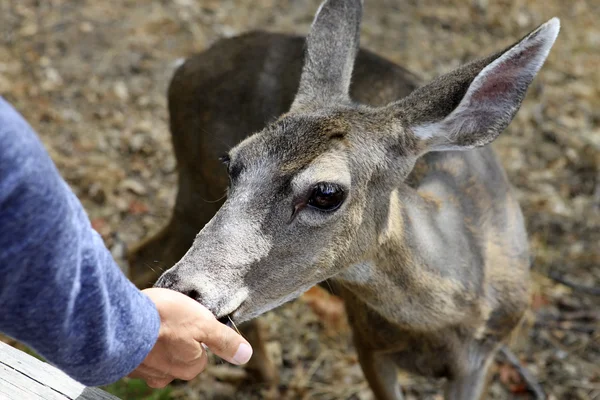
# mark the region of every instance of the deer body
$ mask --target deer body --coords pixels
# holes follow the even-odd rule
[[[480,395],[487,366],[499,344],[505,341],[519,323],[528,303],[529,267],[527,240],[521,213],[494,153],[488,148],[469,152],[432,153],[421,160],[421,165],[413,171],[415,187],[391,188],[389,203],[381,205],[388,208],[377,232],[377,252],[367,260],[352,266],[335,278],[342,293],[362,366],[378,398],[391,399],[400,397],[392,390],[396,377],[390,375],[389,382],[381,381],[382,371],[394,371],[395,366],[424,376],[450,378],[450,389],[463,395],[449,398],[475,398]]]
[[[522,214],[501,166],[490,147],[477,148],[494,140],[512,119],[558,33],[558,20],[549,21],[509,49],[466,65],[415,90],[418,83],[414,75],[370,53],[357,50],[362,4],[357,0],[328,0],[320,8],[308,38],[304,58],[302,39],[281,35],[257,33],[222,41],[203,54],[187,61],[175,74],[168,94],[174,147],[179,167],[179,191],[173,218],[167,228],[134,252],[133,266],[148,258],[176,264],[161,276],[156,285],[180,291],[203,303],[219,318],[228,316],[237,322],[245,322],[297,296],[315,284],[329,279],[345,302],[360,362],[369,384],[379,399],[401,399],[396,373],[398,367],[427,376],[448,378],[447,399],[474,399],[482,395],[487,368],[498,346],[516,329],[528,304],[529,253]],[[229,182],[228,199],[223,203],[206,203],[219,198]],[[229,179],[216,160],[224,151]]]

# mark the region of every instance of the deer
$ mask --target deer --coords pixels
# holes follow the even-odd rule
[[[399,369],[431,378],[446,378],[445,399],[467,400],[483,397],[491,363],[498,349],[517,332],[530,302],[530,255],[524,217],[503,166],[489,144],[505,130],[521,106],[529,86],[544,63],[560,31],[559,19],[553,18],[505,49],[470,62],[423,85],[415,74],[358,46],[363,5],[361,0],[326,0],[321,4],[306,38],[274,33],[254,32],[223,40],[183,63],[174,74],[168,92],[170,125],[179,174],[177,199],[171,220],[163,230],[134,249],[129,260],[136,285],[151,285],[182,292],[207,307],[218,319],[252,327],[258,316],[300,296],[312,286],[326,282],[343,300],[361,368],[377,400],[397,400],[403,397],[397,377]],[[173,266],[161,274],[143,267],[154,260]],[[269,362],[259,354],[260,362]]]

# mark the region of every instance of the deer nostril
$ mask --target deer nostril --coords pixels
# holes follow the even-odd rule
[[[183,293],[187,296],[195,300],[200,303],[201,303],[201,298],[200,294],[197,290],[193,289]]]

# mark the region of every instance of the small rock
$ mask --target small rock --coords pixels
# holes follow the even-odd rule
[[[163,173],[168,174],[173,173],[176,169],[176,162],[174,157],[170,156],[163,158],[162,168],[161,166],[161,168]]]
[[[556,358],[560,360],[563,360],[569,355],[563,350],[560,349],[556,351]]]
[[[82,117],[80,113],[78,111],[71,109],[63,109],[61,112],[61,117],[67,122],[75,122],[77,123],[82,121]]]
[[[175,69],[179,68],[179,67],[185,63],[186,60],[187,59],[179,57],[181,58],[177,58],[171,65],[172,68]]]
[[[516,21],[520,28],[522,28],[526,27],[531,24],[530,23],[531,19],[530,16],[523,12],[521,12],[517,15],[516,20]]]
[[[574,365],[570,363],[564,363],[563,365],[563,369],[569,376],[573,377],[578,375],[578,368]]]
[[[129,203],[126,198],[121,197],[117,197],[114,201],[116,207],[120,212],[124,212],[128,211],[129,207]]]
[[[247,374],[245,370],[241,368],[223,364],[221,365],[215,366],[210,369],[210,374],[222,382],[226,382],[237,383],[246,379],[247,378]]]
[[[267,353],[269,357],[277,367],[281,367],[283,365],[283,361],[281,343],[278,341],[270,341],[265,344],[266,349],[266,353]]]
[[[81,32],[88,33],[93,31],[93,26],[90,22],[86,21],[84,21],[79,25],[79,29]]]
[[[42,90],[47,91],[51,91],[63,85],[63,80],[61,76],[56,69],[52,68],[53,67],[49,67],[45,69],[45,80],[40,84]]]
[[[135,129],[133,129],[137,132],[144,133],[151,133],[154,127],[153,122],[154,121],[147,120],[143,119],[145,120],[140,121],[135,125]]]
[[[46,56],[41,56],[39,60],[39,65],[43,67],[49,67],[51,63],[51,59]]]
[[[20,29],[19,34],[25,37],[35,36],[38,32],[38,28],[37,24],[33,23],[29,23],[27,24],[26,24]]]
[[[236,36],[234,35],[238,34],[238,30],[235,28],[231,26],[223,26],[221,31],[222,35],[226,38]]]
[[[137,133],[132,135],[130,140],[129,143],[130,151],[135,153],[140,151],[144,145],[145,141],[146,135],[142,133]]]
[[[104,204],[106,200],[106,193],[103,188],[101,184],[97,182],[94,182],[90,187],[88,193],[91,199],[98,204]]]
[[[134,179],[129,178],[122,181],[120,185],[121,189],[128,190],[138,195],[142,196],[146,194],[147,190],[144,185],[140,182]]]
[[[150,104],[151,100],[150,97],[142,95],[143,96],[139,96],[137,100],[137,105],[141,107],[144,107]]]
[[[356,395],[356,396],[358,399],[359,400],[372,400],[374,399],[374,395],[370,388],[363,388],[365,389],[361,389]]]
[[[128,89],[126,85],[123,81],[117,81],[114,86],[113,89],[114,93],[119,99],[123,101],[127,101],[129,98],[129,93]]]
[[[193,1],[191,0],[175,0],[174,3],[181,6],[191,6],[193,3]]]
[[[116,240],[114,245],[112,246],[110,250],[112,255],[114,259],[120,260],[124,258],[126,253],[126,249],[125,245],[122,241],[118,240]]]
[[[12,83],[11,80],[6,77],[2,75],[0,75],[0,93],[5,93],[10,92],[12,87]]]

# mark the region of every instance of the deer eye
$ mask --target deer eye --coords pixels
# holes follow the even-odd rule
[[[333,183],[322,182],[314,186],[307,203],[310,207],[318,209],[322,211],[333,211],[339,208],[345,199],[346,194],[342,187]]]

